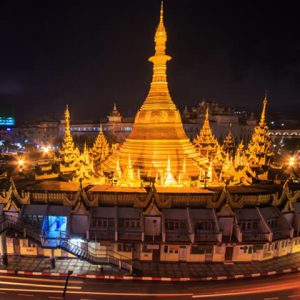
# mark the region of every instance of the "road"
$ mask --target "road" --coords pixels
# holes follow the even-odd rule
[[[39,278],[26,276],[4,275],[0,275],[0,299],[14,299],[19,300],[30,299],[35,300],[42,299],[71,299],[86,300],[107,299],[111,300],[134,299],[227,299],[241,299],[270,300],[287,299],[291,300],[296,299],[300,299],[300,275],[299,273],[271,277],[246,279],[238,279],[229,281],[207,282],[164,282],[130,281],[103,281],[92,279],[84,279],[70,278],[67,294],[65,298],[62,297],[65,280],[64,278]]]

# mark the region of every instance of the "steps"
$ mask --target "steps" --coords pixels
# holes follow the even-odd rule
[[[125,270],[131,273],[133,268],[131,261],[125,261],[123,257],[117,253],[107,249],[103,251],[103,255],[100,256],[92,253],[88,250],[76,244],[72,243],[69,239],[63,238],[50,239],[45,237],[41,235],[42,228],[38,226],[35,227],[23,221],[20,217],[18,218],[10,216],[2,216],[0,219],[0,233],[4,232],[8,230],[12,230],[23,234],[39,244],[43,248],[49,248],[54,249],[59,248],[67,252],[72,254],[80,259],[96,265],[103,265],[105,264]]]

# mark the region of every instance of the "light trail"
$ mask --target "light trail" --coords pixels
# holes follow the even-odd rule
[[[270,285],[266,284],[261,286],[262,287],[256,287],[245,289],[246,288],[241,288],[241,290],[232,290],[221,292],[214,292],[207,294],[197,294],[199,295],[194,294],[191,298],[213,298],[222,297],[237,296],[242,295],[259,294],[271,292],[290,290],[295,289],[299,289],[299,283],[300,282],[296,281],[295,282],[276,284]]]
[[[151,294],[147,293],[128,293],[106,292],[100,292],[84,291],[80,291],[68,290],[66,294],[84,295],[115,296],[126,297],[130,296],[135,297],[184,297],[192,297],[193,293],[181,293],[177,294],[175,293],[165,294],[159,293],[155,294],[155,293]],[[59,290],[48,290],[38,289],[40,290],[32,289],[23,289],[15,288],[17,289],[9,288],[0,288],[0,291],[24,292],[39,293],[60,293],[63,291]]]
[[[36,278],[28,277],[14,276],[10,276],[0,275],[0,279],[12,279],[28,281],[45,282],[65,283],[65,280],[54,279]],[[69,283],[83,284],[84,283],[83,281],[70,279]]]
[[[14,282],[0,281],[0,285],[15,285],[24,286],[41,287],[54,288],[63,289],[64,287],[64,285],[60,285],[40,284],[34,284],[18,282]],[[83,287],[75,286],[70,286],[67,288],[72,289],[81,290],[82,288]]]

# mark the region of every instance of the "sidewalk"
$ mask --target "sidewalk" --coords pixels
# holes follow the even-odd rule
[[[68,273],[68,271],[72,270],[74,274],[89,274],[100,275],[102,274],[115,276],[116,275],[124,275],[126,272],[107,266],[103,266],[102,270],[95,265],[89,263],[78,259],[68,258],[56,258],[56,265],[55,270],[51,268],[50,258],[40,257],[11,256],[8,256],[8,267],[0,266],[0,270],[13,270],[20,271],[52,273]]]
[[[0,265],[1,273],[8,271],[25,271],[29,274],[31,272],[42,272],[40,273],[56,276],[65,276],[71,269],[73,272],[73,276],[80,277],[86,277],[104,279],[108,279],[158,280],[163,281],[176,280],[180,281],[197,280],[222,280],[236,278],[255,277],[295,272],[300,271],[300,252],[268,261],[247,263],[236,263],[232,264],[214,263],[189,263],[137,262],[134,263],[134,267],[140,270],[137,274],[130,276],[123,271],[106,266],[101,270],[96,266],[84,261],[77,259],[56,259],[56,269],[51,269],[49,258],[10,256],[8,260],[9,264],[7,268]],[[31,274],[34,275],[42,275],[40,274]]]
[[[297,269],[300,265],[300,253],[297,253],[265,261],[258,262],[223,264],[225,263],[187,263],[181,262],[173,263],[137,262],[133,265],[142,271],[143,276],[160,277],[192,278],[203,277],[232,277],[238,275],[250,276],[252,274],[261,274],[263,275],[271,272],[282,273],[283,270],[292,269]]]

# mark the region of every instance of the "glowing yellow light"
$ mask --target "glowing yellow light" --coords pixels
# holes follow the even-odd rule
[[[295,158],[293,157],[292,156],[289,160],[289,166],[292,167],[295,165]]]
[[[45,146],[44,148],[43,146],[43,150],[44,154],[48,154],[50,150],[49,146]]]
[[[18,165],[19,167],[23,167],[25,163],[26,162],[22,159],[19,159],[18,161]]]

